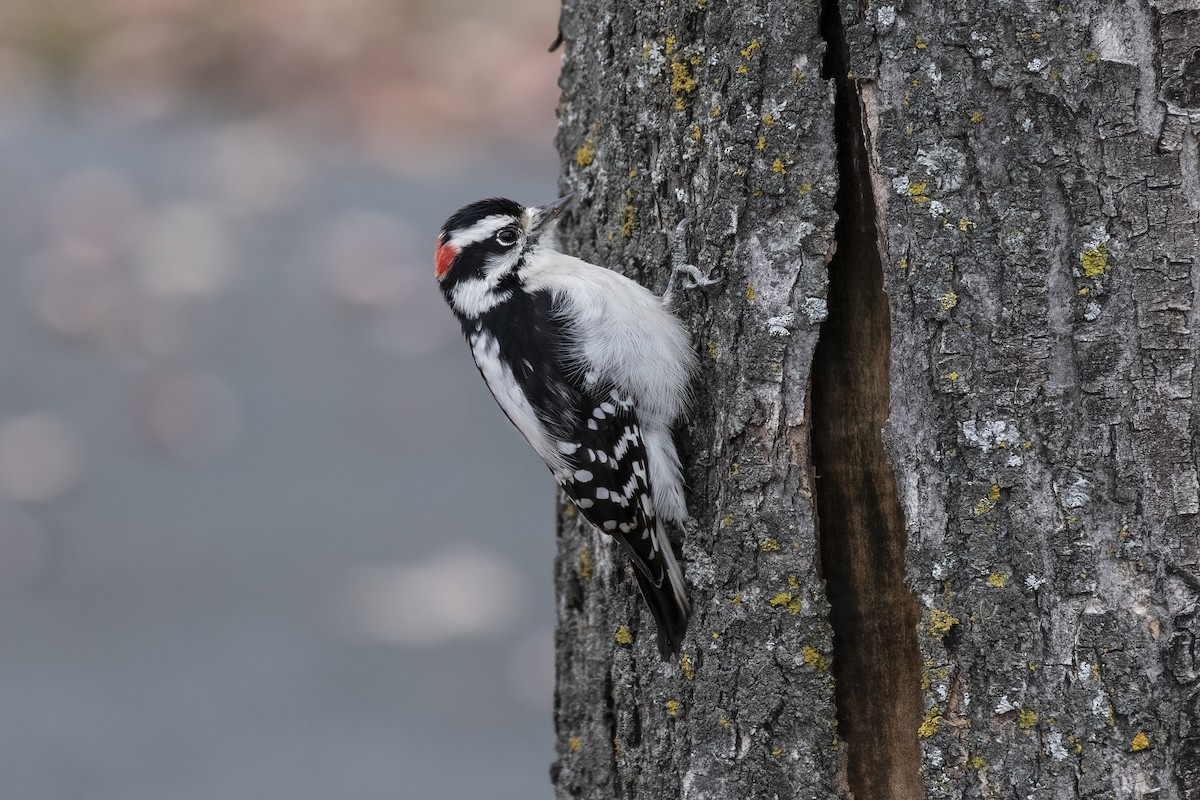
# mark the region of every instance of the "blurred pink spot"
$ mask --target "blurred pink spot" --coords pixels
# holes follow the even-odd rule
[[[111,338],[126,306],[127,294],[123,276],[108,253],[93,245],[78,240],[69,244],[65,243],[30,262],[26,272],[26,284],[30,303],[38,320],[57,334],[70,337],[97,340]]]
[[[113,255],[127,251],[140,235],[145,219],[144,203],[133,184],[124,174],[108,167],[96,166],[76,171],[59,183],[50,194],[48,210],[55,242],[97,250],[106,255]]]
[[[524,599],[520,575],[508,561],[492,554],[473,550],[447,550],[424,563],[408,565],[371,565],[358,568],[341,580],[335,608],[338,624],[356,637],[366,641],[411,646],[436,646],[460,639],[490,638],[505,633],[513,624]]]
[[[318,268],[328,291],[335,297],[353,306],[375,310],[392,308],[402,300],[411,281],[410,270],[404,266],[411,261],[412,234],[391,218],[379,213],[367,211],[352,211],[331,222],[318,243],[319,261]]]
[[[197,457],[213,454],[230,445],[236,437],[240,424],[237,399],[232,387],[219,376],[197,370],[164,369],[155,370],[143,377],[135,395],[135,409],[138,420],[152,441],[173,455],[180,457]]]
[[[76,485],[81,475],[83,466],[83,448],[73,428],[58,416],[46,413],[38,413],[8,419],[0,423],[0,493],[15,501],[32,503],[48,501],[63,495]]]
[[[196,182],[221,210],[223,214],[235,217],[247,217],[281,209],[297,201],[311,178],[311,166],[286,130],[260,122],[230,124],[210,139],[203,157],[197,162]]]
[[[210,211],[200,206],[178,203],[167,207],[155,217],[143,241],[138,264],[141,287],[154,297],[169,300],[215,296],[227,289],[235,276],[236,269],[231,238],[225,224]]]

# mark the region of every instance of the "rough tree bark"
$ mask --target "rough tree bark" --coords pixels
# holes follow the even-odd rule
[[[1126,0],[870,3],[564,0],[559,148],[566,164],[562,186],[583,198],[562,231],[569,250],[663,290],[673,263],[690,263],[723,282],[681,294],[678,304],[703,359],[693,416],[679,433],[695,523],[678,536],[696,610],[681,660],[659,662],[652,628],[620,554],[563,508],[560,523],[556,792],[560,798],[785,798],[1116,797],[1200,798],[1200,495],[1198,480],[1200,305],[1200,8],[1184,0]]]

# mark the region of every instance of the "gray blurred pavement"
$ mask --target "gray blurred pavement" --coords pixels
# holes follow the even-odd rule
[[[550,798],[553,499],[551,478],[489,398],[432,280],[431,245],[438,224],[460,204],[494,193],[540,203],[554,197],[555,156],[548,141],[541,161],[492,153],[488,166],[404,177],[336,144],[298,145],[276,130],[218,118],[135,122],[99,113],[31,105],[0,120],[0,701],[0,797],[27,800],[109,800]]]

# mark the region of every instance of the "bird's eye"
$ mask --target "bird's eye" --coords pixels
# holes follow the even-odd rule
[[[517,243],[519,237],[517,232],[511,228],[505,228],[498,232],[496,236],[496,240],[501,246],[509,247]]]

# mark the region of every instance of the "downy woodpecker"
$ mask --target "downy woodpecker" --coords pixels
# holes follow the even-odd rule
[[[687,517],[680,464],[670,429],[683,412],[696,359],[683,325],[653,293],[620,274],[562,253],[554,230],[570,196],[545,206],[527,208],[511,200],[495,198],[472,203],[450,216],[437,237],[435,274],[445,299],[460,322],[478,368],[497,403],[538,454],[584,518],[619,543],[632,561],[636,580],[657,625],[659,654],[666,660],[679,652],[690,612],[683,575],[665,531],[664,521],[681,524]]]

